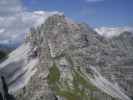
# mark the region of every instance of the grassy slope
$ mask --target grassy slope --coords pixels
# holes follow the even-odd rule
[[[97,99],[94,95],[93,97],[93,92],[98,91],[99,91],[102,92],[96,88],[93,84],[91,84],[89,80],[80,69],[76,70],[73,70],[72,73],[73,80],[72,81],[70,86],[70,84],[67,80],[63,81],[60,81],[60,72],[57,66],[56,65],[55,63],[50,69],[50,72],[48,76],[48,83],[53,91],[54,91],[56,95],[63,97],[67,100],[98,100],[98,97]],[[113,97],[112,100],[115,100]],[[109,95],[105,94],[106,95],[108,96]]]

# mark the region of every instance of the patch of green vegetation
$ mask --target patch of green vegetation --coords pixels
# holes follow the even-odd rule
[[[56,95],[66,98],[66,100],[95,100],[87,93],[88,89],[89,91],[93,91],[95,90],[93,85],[93,89],[92,86],[87,80],[86,82],[86,80],[81,74],[80,75],[78,71],[73,71],[73,78],[72,85],[71,87],[66,79],[64,82],[61,82],[60,79],[60,72],[57,66],[55,65],[57,64],[53,64],[53,65],[50,69],[50,71],[48,77],[48,83],[52,89],[55,93]]]
[[[75,88],[71,87],[67,88],[64,87],[66,86],[67,87],[68,87],[68,83],[66,83],[65,86],[62,87],[58,88],[59,89],[55,92],[56,94],[57,95],[63,97],[67,100],[89,100],[86,98],[88,98],[86,94],[87,93],[85,93],[77,87]]]
[[[88,78],[82,73],[81,72],[80,70],[79,72],[80,69],[76,71],[74,69],[73,79],[75,80],[72,82],[76,83],[74,82],[78,83],[86,88],[87,88],[92,91],[96,91],[97,90],[95,86],[91,84]]]
[[[77,69],[72,69],[72,75],[73,79],[72,82],[70,82],[67,80],[65,80],[61,81],[60,78],[60,72],[57,66],[55,65],[57,64],[52,64],[54,65],[50,68],[50,72],[48,76],[48,83],[53,91],[54,91],[55,94],[66,99],[67,100],[98,100],[98,98],[94,97],[93,93],[96,91],[101,91],[99,90],[92,84],[91,83],[87,76],[80,70],[80,67],[77,67]]]
[[[48,83],[51,84],[56,84],[56,82],[58,82],[60,78],[60,72],[58,68],[55,63],[54,63],[52,67],[50,68],[48,78]]]
[[[63,91],[57,91],[57,93],[56,94],[65,98],[67,99],[65,100],[81,100],[80,97],[79,95],[78,97],[78,94],[71,91],[65,90],[61,90]]]

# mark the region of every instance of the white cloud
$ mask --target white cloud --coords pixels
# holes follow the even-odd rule
[[[54,12],[50,13],[42,11],[38,11],[30,12],[24,10],[21,4],[20,0],[0,0],[0,43],[1,43],[5,42],[3,43],[19,42],[23,41],[25,37],[25,33],[27,33],[31,27],[33,27],[39,25],[43,22],[46,17],[52,14],[58,13],[59,12]]]
[[[122,33],[126,31],[131,32],[133,33],[133,27],[102,27],[100,28],[95,28],[95,31],[99,33],[97,34],[101,34],[99,35],[103,36],[107,38],[110,38],[116,36],[118,36]]]
[[[0,29],[0,34],[4,33],[5,29]]]

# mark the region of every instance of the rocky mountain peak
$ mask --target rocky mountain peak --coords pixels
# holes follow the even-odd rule
[[[17,98],[20,100],[109,100],[113,99],[120,100],[130,100],[130,96],[132,96],[132,86],[128,83],[124,83],[128,78],[128,81],[133,82],[131,77],[126,74],[123,74],[121,67],[119,63],[126,55],[122,49],[115,45],[119,42],[113,42],[113,40],[109,40],[99,35],[91,28],[86,24],[81,24],[77,23],[62,15],[54,14],[56,15],[49,16],[42,25],[36,28],[32,28],[26,40],[26,43],[30,43],[32,49],[31,50],[32,55],[36,55],[39,60],[38,66],[36,64],[37,71],[31,78],[27,85],[17,93]],[[127,70],[131,68],[130,66],[126,67]],[[122,83],[128,86],[119,85]],[[121,81],[117,80],[120,79]],[[126,88],[126,90],[123,89]]]

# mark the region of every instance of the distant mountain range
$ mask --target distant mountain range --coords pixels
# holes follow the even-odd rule
[[[133,33],[133,27],[102,27],[98,28],[95,28],[95,31],[102,36],[103,36],[107,38],[111,38],[115,36],[119,36],[121,33],[125,32],[129,32]]]

